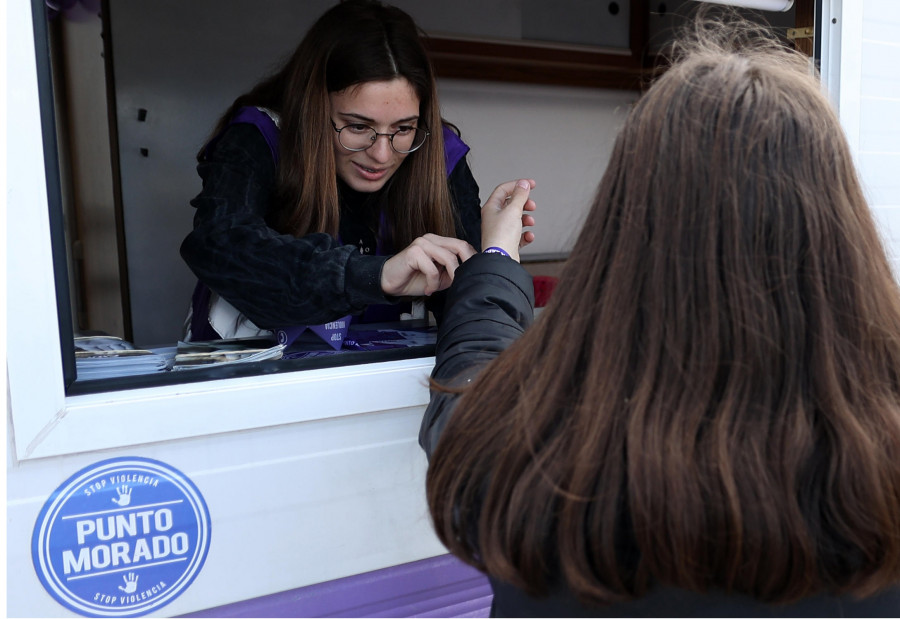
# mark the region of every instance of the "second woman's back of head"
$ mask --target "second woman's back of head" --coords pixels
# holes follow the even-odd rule
[[[787,601],[824,590],[866,593],[900,578],[900,307],[896,288],[838,121],[805,59],[749,26],[719,24],[695,37],[632,110],[618,138],[592,208],[548,306],[536,324],[468,389],[436,450],[429,473],[429,500],[439,536],[456,552],[499,577],[536,592],[548,586],[550,564],[583,600],[610,601],[638,594],[657,582],[702,591],[713,588],[746,593],[764,600]]]

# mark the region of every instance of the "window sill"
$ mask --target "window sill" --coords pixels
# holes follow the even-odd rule
[[[388,410],[424,406],[429,400],[428,377],[434,363],[433,357],[403,360],[201,382],[175,384],[148,388],[67,396],[64,407],[37,435],[27,448],[24,460],[168,441]]]

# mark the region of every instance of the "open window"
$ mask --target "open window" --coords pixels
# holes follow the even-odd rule
[[[425,404],[433,346],[428,344],[387,350],[91,380],[78,376],[73,336],[79,331],[102,331],[142,346],[171,345],[178,339],[195,279],[178,256],[178,246],[192,224],[189,200],[200,190],[193,159],[219,113],[296,44],[298,35],[333,1],[303,2],[279,0],[261,12],[254,0],[124,3],[79,0],[67,12],[52,14],[43,0],[32,0],[30,6],[17,3],[8,22],[11,80],[16,92],[10,107],[10,179],[8,236],[9,274],[9,375],[17,458],[30,458],[280,424],[306,419]],[[519,14],[519,34],[498,39],[483,32],[447,31],[446,3],[397,2],[426,27],[440,79],[549,84],[571,97],[586,97],[591,87],[624,93],[610,96],[612,110],[635,98],[652,64],[653,47],[673,21],[682,2],[597,2],[596,15],[617,24],[599,39],[582,42],[556,40]],[[571,6],[534,1],[519,4],[467,2],[467,24],[480,24],[476,11],[505,10],[533,11],[532,16]],[[797,25],[808,0],[800,0],[792,13],[776,17]],[[565,241],[551,247],[556,257],[565,258]],[[583,75],[607,75],[596,82],[582,82]]]
[[[68,283],[59,278],[60,330],[109,333],[141,347],[170,352],[181,334],[196,278],[179,257],[179,245],[191,227],[193,210],[187,203],[200,189],[194,158],[222,110],[293,50],[299,36],[333,0],[298,3],[278,0],[262,11],[252,0],[122,3],[94,0],[78,0],[61,12],[49,8],[39,29],[44,30],[50,77],[42,97],[46,134],[58,151],[51,211],[64,216],[54,224],[56,271],[67,273]],[[697,3],[692,0],[585,2],[529,0],[517,3],[468,1],[458,4],[396,1],[429,32],[428,45],[440,77],[639,91],[657,68],[656,53],[685,14]],[[84,361],[80,376],[67,358],[64,365],[70,394],[270,373],[269,364],[230,365],[178,373],[150,372],[121,379],[92,380]],[[428,345],[379,351],[377,355],[347,353],[277,362],[279,372],[431,355]],[[799,0],[790,11],[765,16],[781,29],[812,21],[812,1]],[[62,335],[64,351],[71,347],[71,338]]]
[[[278,362],[214,363],[179,372],[171,371],[176,342],[180,338],[196,279],[179,256],[179,245],[192,226],[191,198],[200,191],[195,156],[222,110],[294,48],[299,36],[332,1],[308,3],[276,2],[263,11],[252,1],[125,3],[79,0],[63,11],[48,10],[36,27],[43,32],[51,79],[40,95],[56,126],[45,123],[45,134],[59,136],[56,146],[59,183],[51,210],[55,217],[62,213],[53,236],[58,273],[68,273],[58,294],[66,387],[68,395],[260,375],[281,372],[431,357],[435,332],[422,320],[355,329],[349,332],[361,353],[345,346],[337,351],[312,336],[288,349]],[[262,349],[275,347],[276,341],[235,344]],[[212,359],[235,358],[239,351],[229,350]],[[72,337],[76,337],[75,366],[70,359]],[[125,341],[97,339],[98,331]],[[133,344],[138,351],[122,350]],[[80,335],[94,335],[86,342]]]

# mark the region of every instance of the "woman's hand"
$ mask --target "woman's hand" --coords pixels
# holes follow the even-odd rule
[[[501,184],[493,192],[483,206],[481,211],[482,241],[484,248],[497,247],[507,252],[511,258],[519,261],[519,249],[531,243],[535,238],[533,232],[523,230],[536,224],[532,215],[528,214],[536,209],[536,203],[527,196],[537,183],[532,179],[522,179]]]
[[[474,247],[463,240],[435,235],[430,233],[416,239],[406,248],[386,261],[381,274],[381,285],[385,295],[396,296],[426,296],[449,287],[452,282],[456,268],[475,253]]]

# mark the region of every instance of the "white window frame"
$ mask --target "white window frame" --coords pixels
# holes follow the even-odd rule
[[[51,238],[31,2],[16,0],[9,2],[7,20],[8,139],[7,144],[7,366],[9,427],[16,460],[23,460],[129,446],[377,411],[423,406],[428,402],[427,378],[434,363],[434,357],[184,384],[71,396],[67,396],[64,381]]]
[[[822,0],[822,14],[820,18],[822,38],[821,55],[821,73],[823,84],[836,108],[853,156],[857,159],[860,137],[860,113],[863,12],[863,1],[845,3],[841,0]]]

